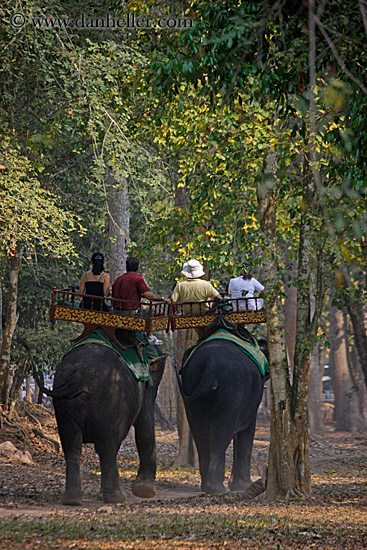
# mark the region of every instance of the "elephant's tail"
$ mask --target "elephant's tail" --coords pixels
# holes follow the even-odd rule
[[[187,394],[184,389],[181,381],[178,366],[177,361],[175,361],[175,370],[179,388],[182,396],[185,401],[192,401],[196,399],[207,395],[215,391],[218,387],[218,381],[214,372],[213,371],[212,376],[205,376],[205,373],[202,375],[198,385],[195,390],[192,394]]]
[[[84,389],[79,387],[71,388],[69,384],[65,384],[56,390],[51,390],[44,386],[40,373],[38,370],[32,355],[29,344],[26,340],[22,338],[18,338],[19,343],[23,345],[27,349],[31,362],[33,375],[41,391],[45,394],[55,399],[67,398],[71,398],[75,397],[84,391]]]

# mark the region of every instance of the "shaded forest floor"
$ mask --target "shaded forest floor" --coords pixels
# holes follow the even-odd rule
[[[24,420],[23,429],[4,426],[0,433],[0,442],[10,441],[21,451],[30,451],[34,464],[24,464],[0,455],[0,549],[104,549],[108,550],[161,548],[194,549],[224,548],[237,549],[304,549],[309,548],[355,550],[367,548],[367,434],[336,433],[329,431],[312,435],[310,447],[312,467],[313,495],[308,499],[297,499],[290,501],[265,502],[261,497],[249,502],[237,493],[208,497],[200,492],[200,478],[197,470],[192,468],[173,469],[172,464],[178,449],[178,433],[157,431],[158,472],[157,477],[157,497],[148,501],[135,498],[131,492],[131,484],[136,474],[138,461],[133,437],[130,433],[119,454],[119,463],[122,480],[121,484],[127,496],[126,503],[119,505],[105,505],[96,499],[100,484],[98,461],[92,445],[84,446],[82,456],[84,503],[82,507],[65,507],[60,504],[64,481],[64,464],[62,452],[56,452],[54,446],[31,431],[34,423]],[[256,431],[252,464],[252,478],[256,480],[266,462],[269,439],[269,427],[261,423]],[[51,425],[41,428],[50,436],[57,437],[56,424],[52,418]],[[231,447],[228,451],[227,480],[230,474]]]

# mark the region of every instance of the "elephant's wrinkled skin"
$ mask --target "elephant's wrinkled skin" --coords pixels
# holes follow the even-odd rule
[[[140,465],[137,477],[133,485],[133,494],[142,497],[151,497],[155,495],[156,461],[154,425],[154,403],[158,385],[164,370],[165,356],[155,364],[153,376],[156,387],[150,389],[146,383],[137,381],[113,350],[99,344],[86,344],[75,349],[66,355],[56,370],[53,402],[61,441],[66,463],[66,486],[62,503],[69,505],[80,505],[82,501],[82,494],[80,474],[80,458],[82,443],[93,443],[100,459],[102,496],[105,502],[114,503],[123,501],[124,497],[119,485],[119,476],[116,461],[116,456],[122,441],[126,436],[131,426],[135,426],[135,438],[140,460]]]
[[[250,465],[257,411],[263,394],[264,379],[255,363],[236,344],[222,340],[212,340],[200,346],[185,365],[182,376],[182,391],[189,423],[198,451],[202,491],[209,493],[224,493],[225,452],[231,441],[234,440],[232,475],[228,486],[233,491],[244,491],[251,485],[250,472]]]

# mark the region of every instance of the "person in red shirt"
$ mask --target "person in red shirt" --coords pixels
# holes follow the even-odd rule
[[[139,264],[139,260],[134,257],[128,257],[126,261],[126,268],[127,272],[116,279],[112,287],[112,297],[127,301],[123,304],[116,301],[113,304],[113,308],[120,310],[123,312],[132,312],[138,309],[142,296],[150,300],[164,301],[168,303],[171,301],[162,296],[158,296],[150,291],[143,277],[138,274]]]
[[[127,301],[122,303],[117,301],[113,301],[113,311],[119,311],[123,314],[133,314],[138,311],[142,295],[149,300],[163,301],[170,304],[170,300],[160,296],[156,295],[150,291],[143,277],[138,274],[139,260],[134,257],[128,257],[126,261],[126,268],[127,272],[116,279],[112,286],[112,297]],[[151,334],[148,337],[149,342],[154,344],[163,343]],[[129,331],[123,331],[126,337]]]

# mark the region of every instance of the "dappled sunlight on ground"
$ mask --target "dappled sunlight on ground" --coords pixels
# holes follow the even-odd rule
[[[173,468],[178,449],[178,431],[164,432],[157,430],[157,494],[154,499],[142,500],[132,495],[131,486],[138,468],[138,459],[133,433],[129,435],[119,451],[118,460],[122,486],[127,498],[126,504],[106,505],[96,499],[100,489],[100,467],[93,445],[84,445],[81,462],[84,502],[82,507],[63,507],[60,503],[65,477],[63,455],[31,435],[27,435],[27,445],[21,446],[19,437],[14,437],[13,443],[23,450],[29,448],[35,462],[31,465],[16,464],[0,459],[0,549],[84,549],[99,550],[172,548],[199,550],[220,548],[265,550],[270,549],[315,549],[359,550],[367,547],[366,530],[367,504],[367,434],[328,433],[312,434],[310,441],[313,491],[311,497],[271,502],[264,500],[261,496],[250,502],[244,500],[240,493],[228,493],[224,495],[208,496],[200,492],[200,476],[197,468]],[[252,478],[256,479],[266,463],[269,443],[269,428],[259,424],[255,436],[252,465]],[[228,481],[233,450],[231,445],[227,452],[226,477]],[[55,437],[55,426],[47,428]]]

